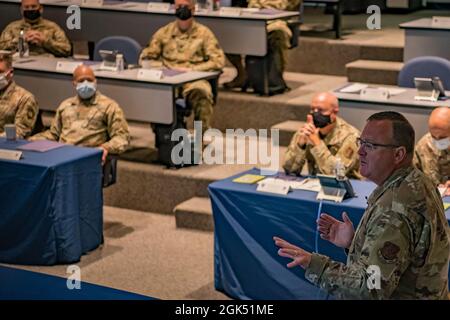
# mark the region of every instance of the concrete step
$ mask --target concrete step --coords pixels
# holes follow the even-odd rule
[[[176,224],[177,228],[186,228],[199,230],[206,231],[214,231],[214,224],[210,199],[205,197],[193,197],[188,200],[181,203],[177,205],[174,209]]]
[[[351,82],[359,82],[392,85],[396,85],[397,83],[398,74],[403,66],[403,62],[368,60],[357,60],[346,65],[348,81]]]
[[[403,62],[403,50],[404,50],[403,46],[390,46],[368,45],[363,45],[360,50],[360,59],[367,60],[389,61],[394,62]]]
[[[271,129],[278,129],[279,131],[279,145],[287,147],[296,131],[306,123],[302,121],[297,121],[289,120],[274,125]]]

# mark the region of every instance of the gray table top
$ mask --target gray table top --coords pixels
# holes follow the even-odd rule
[[[450,107],[450,99],[446,100],[440,100],[436,102],[423,101],[415,100],[414,97],[417,93],[417,90],[414,88],[402,88],[395,86],[386,86],[368,85],[371,87],[379,87],[395,89],[401,89],[405,91],[394,95],[392,95],[386,100],[378,99],[368,100],[361,97],[359,93],[343,93],[339,91],[352,83],[350,83],[334,90],[335,95],[337,96],[339,100],[357,102],[373,103],[376,104],[393,105],[403,107],[433,108],[440,106],[446,106]],[[447,96],[450,96],[450,91],[446,91]]]
[[[421,29],[442,30],[446,30],[450,31],[450,25],[449,27],[443,26],[433,26],[432,23],[432,18],[423,18],[400,24],[399,27],[405,29]]]
[[[156,84],[162,84],[174,86],[178,86],[190,82],[203,79],[210,79],[218,76],[220,72],[201,72],[195,71],[185,72],[169,76],[165,76],[159,81],[153,81],[138,79],[137,75],[138,73],[138,69],[125,70],[120,72],[104,71],[95,70],[101,65],[99,63],[91,66],[94,70],[95,76],[99,78],[106,78]],[[57,61],[76,61],[71,59],[57,58],[36,56],[32,56],[27,58],[15,59],[13,66],[15,70],[25,70],[65,74],[71,74],[71,72],[61,71],[56,71]],[[89,62],[90,65],[93,62]]]
[[[93,6],[81,5],[81,0],[40,0],[41,4],[48,6],[58,6],[67,7],[71,5],[77,5],[81,7],[81,9],[86,8],[99,10],[122,11],[153,14],[174,15],[175,10],[172,8],[167,12],[152,11],[147,11],[147,3],[143,3],[123,1],[104,1],[103,5],[99,6]],[[280,10],[269,11],[265,10],[260,12],[259,10],[243,8],[243,12],[240,16],[224,15],[219,13],[219,11],[197,11],[194,16],[209,18],[221,18],[243,20],[261,20],[268,21],[278,19],[286,19],[299,16],[299,11],[278,11]],[[20,3],[20,0],[0,0],[0,3]]]

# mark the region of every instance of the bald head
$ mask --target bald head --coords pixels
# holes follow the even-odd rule
[[[337,97],[333,94],[329,92],[323,92],[316,94],[312,99],[311,105],[311,109],[317,108],[320,112],[325,113],[337,113],[339,109]]]
[[[429,122],[428,122],[430,134],[436,139],[441,139],[445,138],[450,137],[450,108],[446,107],[439,107],[434,109],[429,118]]]
[[[74,84],[82,82],[86,80],[91,82],[95,82],[96,79],[93,71],[89,66],[82,64],[75,69],[73,74],[73,78]]]

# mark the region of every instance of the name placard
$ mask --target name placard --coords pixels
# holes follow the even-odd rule
[[[82,64],[82,62],[70,61],[57,61],[56,70],[57,71],[62,72],[66,72],[73,73],[76,68],[80,65]]]
[[[170,3],[151,2],[149,2],[147,6],[147,11],[150,12],[169,12],[170,8]]]
[[[432,27],[443,27],[450,28],[450,17],[437,16],[433,16],[432,19]]]
[[[140,80],[153,81],[157,81],[161,80],[163,76],[163,72],[162,70],[152,69],[140,69],[138,70],[137,79]]]
[[[94,7],[98,7],[103,5],[103,0],[82,0],[81,2],[81,6],[87,6]]]
[[[389,93],[388,89],[384,88],[366,88],[361,90],[360,96],[362,99],[369,100],[387,100],[389,97]]]
[[[219,11],[219,15],[228,16],[240,16],[242,13],[242,8],[238,7],[221,7]]]
[[[20,160],[20,159],[22,155],[22,151],[10,150],[4,149],[0,149],[0,159],[11,160],[16,160],[14,161]]]
[[[289,184],[285,183],[276,183],[272,182],[268,179],[267,181],[264,180],[258,183],[257,191],[271,193],[285,195],[290,191],[290,187]]]

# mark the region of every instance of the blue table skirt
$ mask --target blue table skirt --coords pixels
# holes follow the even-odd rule
[[[149,297],[129,292],[83,282],[80,283],[80,289],[75,289],[69,290],[67,286],[67,279],[59,277],[28,271],[2,266],[0,266],[0,300],[154,300],[154,298]]]
[[[58,263],[71,263],[79,260],[81,255],[95,248],[102,242],[103,214],[101,153],[100,149],[66,146],[43,153],[26,151],[20,161],[0,160],[0,262],[18,264],[52,265]],[[12,143],[0,138],[0,149],[13,149],[28,142],[24,141]]]
[[[304,271],[300,268],[289,269],[285,266],[290,260],[278,256],[272,237],[277,235],[292,243],[300,245],[308,251],[325,254],[338,261],[345,262],[346,258],[344,251],[319,237],[316,231],[316,222],[319,206],[315,192],[295,190],[286,196],[256,192],[256,185],[233,183],[233,179],[246,173],[259,174],[259,170],[254,169],[209,185],[209,193],[211,198],[215,227],[215,242],[214,246],[215,264],[215,288],[233,297],[240,299],[326,299],[331,298],[304,279]],[[342,211],[346,211],[356,227],[360,220],[367,205],[366,199],[376,186],[372,182],[355,181],[351,182],[358,197],[338,203],[324,201],[321,210],[341,219]]]

